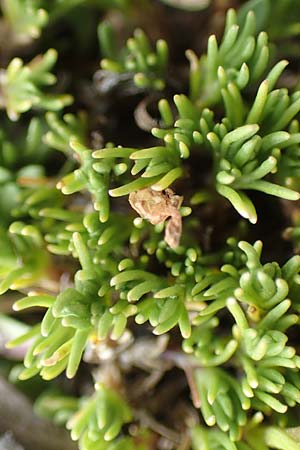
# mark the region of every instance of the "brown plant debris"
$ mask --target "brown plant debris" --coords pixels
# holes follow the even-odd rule
[[[164,239],[171,248],[176,248],[179,244],[182,231],[182,221],[179,209],[184,198],[175,194],[171,189],[167,189],[164,191],[156,191],[151,188],[146,188],[130,193],[129,198],[129,202],[133,209],[138,212],[141,218],[148,220],[151,224],[156,225],[164,222],[169,219],[166,225]]]

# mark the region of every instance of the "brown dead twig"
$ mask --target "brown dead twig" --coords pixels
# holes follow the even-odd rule
[[[6,381],[3,377],[0,377],[0,433],[11,432],[18,442],[24,446],[25,450],[77,450],[77,444],[72,442],[67,431],[55,425],[48,421],[37,417],[34,413],[32,405],[25,395],[20,392]]]

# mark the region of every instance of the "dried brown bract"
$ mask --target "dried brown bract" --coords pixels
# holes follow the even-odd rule
[[[172,248],[176,248],[179,244],[182,231],[182,221],[179,209],[184,198],[175,194],[171,189],[167,189],[164,191],[156,191],[150,188],[146,188],[130,193],[129,198],[129,202],[133,209],[137,211],[141,218],[149,220],[150,223],[154,225],[161,223],[168,219],[165,230],[165,236],[164,238],[167,244]]]

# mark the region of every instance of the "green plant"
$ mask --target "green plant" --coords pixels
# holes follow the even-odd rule
[[[45,55],[34,58],[28,65],[24,66],[21,58],[14,58],[10,63],[6,70],[2,75],[1,82],[1,107],[7,110],[7,114],[11,120],[17,120],[20,114],[25,112],[34,107],[52,110],[59,110],[73,101],[71,95],[54,95],[43,93],[40,88],[45,85],[51,85],[55,83],[56,79],[54,75],[49,72],[57,58],[57,53],[54,49],[50,49]]]
[[[24,65],[17,57],[10,62],[1,79],[1,102],[15,128],[6,119],[1,133],[0,174],[1,228],[0,291],[3,296],[14,293],[13,311],[31,319],[25,333],[6,344],[9,350],[22,344],[28,347],[19,379],[25,380],[38,376],[54,382],[61,373],[76,380],[78,373],[88,378],[88,389],[78,397],[56,390],[44,393],[35,401],[38,413],[66,425],[81,450],[145,450],[171,448],[219,450],[300,449],[295,417],[300,411],[300,356],[298,346],[300,275],[298,202],[299,195],[300,91],[281,87],[287,60],[274,63],[268,40],[250,7],[259,11],[263,3],[251,1],[237,14],[230,8],[227,13],[224,33],[219,45],[214,34],[208,40],[207,52],[199,58],[193,50],[186,51],[189,67],[182,91],[170,97],[173,87],[168,78],[168,48],[165,40],[158,39],[154,51],[151,38],[138,28],[121,51],[115,43],[118,33],[104,20],[97,29],[102,55],[101,66],[109,80],[115,73],[128,77],[137,85],[126,98],[135,104],[148,96],[157,98],[158,124],[140,147],[132,139],[125,147],[109,143],[110,129],[103,127],[103,148],[95,148],[94,120],[104,124],[103,115],[119,97],[107,91],[97,105],[85,101],[86,113],[74,104],[62,117],[59,111],[72,102],[71,95],[44,93],[43,88],[56,80],[50,72],[57,56],[54,49]],[[4,8],[4,16],[21,32],[37,38],[43,25],[38,8],[45,8],[51,21],[57,7],[62,17],[72,6],[90,7],[89,2],[54,2],[52,11],[48,2],[20,4],[15,12]],[[295,245],[279,251],[267,238],[272,229],[262,208],[265,204],[276,209],[270,218],[285,217],[285,237]],[[175,391],[164,412],[163,396],[180,368],[179,379],[190,389],[191,399]],[[171,411],[185,403],[184,420],[175,418]],[[125,9],[127,19],[134,16],[134,5],[116,2]],[[159,411],[149,399],[148,390],[159,403]],[[278,238],[279,225],[274,224],[274,239]],[[90,381],[90,363],[97,365]],[[40,315],[32,321],[31,312],[38,310]],[[95,8],[106,6],[105,2],[95,2]],[[117,121],[114,140],[121,128]],[[122,98],[122,83],[117,94]],[[12,136],[16,128],[20,136]]]
[[[143,31],[139,29],[135,30],[134,36],[127,40],[126,48],[118,52],[116,46],[114,32],[109,23],[101,22],[98,28],[99,41],[102,53],[105,57],[101,62],[102,69],[113,72],[120,73],[124,73],[128,72],[133,74],[133,80],[136,86],[142,88],[152,88],[158,90],[162,90],[165,86],[164,78],[166,74],[168,59],[168,47],[166,42],[161,39],[156,42],[155,52],[151,49],[151,45],[149,40]]]
[[[59,0],[2,0],[1,3],[2,12],[9,26],[12,30],[16,41],[22,45],[30,43],[31,40],[39,38],[44,28],[48,25],[64,17],[73,10],[79,7],[94,6],[100,9],[104,9],[113,6],[121,8],[126,7],[128,0],[116,0],[112,2],[107,2],[107,0],[70,0],[66,2]]]

